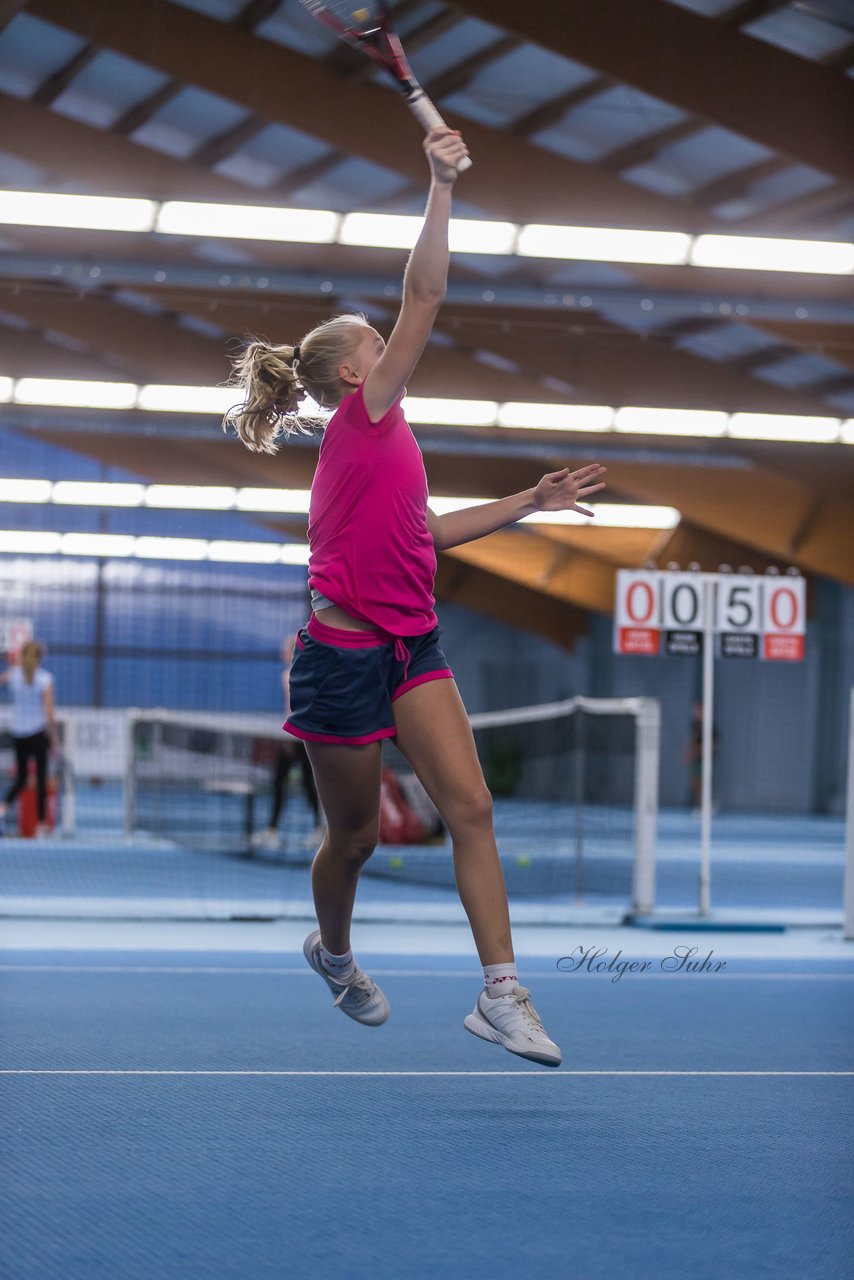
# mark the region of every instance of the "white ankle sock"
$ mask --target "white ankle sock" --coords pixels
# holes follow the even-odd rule
[[[350,978],[355,971],[356,966],[352,950],[350,949],[343,955],[339,956],[327,951],[321,942],[320,953],[321,963],[328,973],[334,978],[344,981]]]
[[[517,987],[518,983],[515,962],[483,966],[484,984],[487,991],[494,996],[509,994]]]

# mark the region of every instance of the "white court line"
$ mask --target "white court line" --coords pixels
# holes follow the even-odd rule
[[[570,1070],[543,1072],[528,1071],[452,1071],[430,1070],[426,1071],[312,1070],[200,1070],[120,1069],[0,1069],[0,1075],[29,1076],[157,1076],[222,1077],[359,1077],[363,1078],[394,1077],[474,1077],[505,1076],[534,1078],[551,1076],[596,1077],[809,1077],[854,1077],[854,1071],[828,1071],[648,1070]]]
[[[143,974],[150,973],[195,975],[288,976],[310,977],[314,972],[306,967],[183,966],[79,965],[0,964],[0,972],[91,973],[114,973]],[[839,980],[854,980],[854,971],[809,973],[797,972],[770,973],[766,972],[724,973],[712,975],[730,980],[792,981]],[[390,977],[465,978],[480,981],[476,968],[465,970],[393,969],[370,966],[371,975]],[[621,981],[658,980],[701,975],[653,972],[655,973],[625,974]],[[524,969],[525,979],[565,979],[580,976],[570,971],[535,971]],[[579,975],[613,980],[614,971],[589,974],[583,972]]]

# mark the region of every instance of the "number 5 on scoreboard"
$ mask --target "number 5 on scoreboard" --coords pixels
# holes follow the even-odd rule
[[[721,575],[718,580],[716,630],[725,633],[758,633],[761,629],[761,583],[759,579],[747,578],[743,576],[732,577]]]

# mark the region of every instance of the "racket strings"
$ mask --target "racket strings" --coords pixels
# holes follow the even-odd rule
[[[381,25],[385,15],[384,5],[373,0],[364,1],[356,0],[322,0],[321,4],[315,5],[317,9],[323,8],[343,27],[352,32],[365,33]]]

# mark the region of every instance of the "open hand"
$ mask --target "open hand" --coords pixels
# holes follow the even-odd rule
[[[594,512],[578,504],[578,498],[586,498],[605,487],[605,482],[598,479],[606,472],[606,468],[600,464],[594,463],[572,472],[567,468],[544,476],[534,490],[533,501],[537,509],[544,511],[574,510],[588,516],[594,516]]]
[[[431,130],[424,140],[424,147],[434,180],[442,184],[452,184],[458,176],[458,166],[463,157],[467,157],[469,152],[458,130],[437,127]]]

